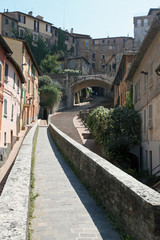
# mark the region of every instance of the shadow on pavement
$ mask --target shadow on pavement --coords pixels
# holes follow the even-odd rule
[[[112,226],[111,225],[108,221],[103,210],[100,206],[98,206],[95,200],[91,197],[90,196],[88,192],[80,181],[71,169],[67,164],[62,158],[60,153],[57,148],[52,139],[48,129],[47,128],[48,139],[55,155],[65,174],[79,197],[81,201],[85,207],[88,213],[92,219],[98,230],[100,235],[101,235],[102,239],[106,240],[109,239],[119,240],[120,239],[117,232],[114,231]]]

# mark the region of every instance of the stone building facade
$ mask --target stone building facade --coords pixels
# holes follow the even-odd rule
[[[128,103],[127,100],[127,95],[130,89],[131,85],[131,83],[130,82],[126,82],[125,80],[131,67],[131,65],[135,57],[136,53],[135,51],[127,51],[129,52],[124,52],[121,58],[121,60],[117,71],[116,74],[113,85],[114,95],[114,106],[124,106]]]
[[[134,44],[135,48],[139,48],[148,30],[149,29],[156,14],[156,13],[160,11],[160,8],[156,8],[156,9],[151,8],[149,11],[147,16],[140,16],[134,17],[133,21],[134,25]]]
[[[92,45],[91,47],[92,57],[91,61],[93,74],[94,73],[111,73],[115,74],[117,68],[121,57],[121,54],[125,51],[131,49],[133,49],[134,39],[130,37],[119,37],[111,38],[107,37],[109,38],[92,39]]]
[[[149,169],[151,174],[157,174],[160,170],[160,126],[159,122],[160,116],[160,57],[159,53],[160,47],[160,14],[157,15],[152,24],[146,35],[128,75],[126,80],[133,83],[133,99],[134,107],[141,115],[142,120],[141,133],[142,138],[141,149],[141,169]]]

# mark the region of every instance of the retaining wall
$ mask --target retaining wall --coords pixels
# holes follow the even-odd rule
[[[113,214],[120,221],[123,228],[126,232],[130,234],[134,240],[160,240],[160,194],[143,184],[113,165],[111,163],[92,152],[63,133],[52,124],[50,124],[49,129],[54,140],[61,150],[69,160],[73,163],[75,167],[79,172],[83,180],[100,200],[105,208]]]
[[[6,183],[0,198],[0,239],[7,240],[27,240],[28,224],[29,197],[30,189],[30,174],[31,170],[32,150],[34,141],[38,127],[38,123],[36,123],[30,130],[24,140],[20,150],[17,156],[14,164]]]

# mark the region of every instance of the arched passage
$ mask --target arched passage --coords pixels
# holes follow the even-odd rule
[[[80,78],[76,81],[71,83],[68,89],[67,98],[67,105],[68,107],[72,107],[74,103],[74,101],[75,93],[82,89],[89,87],[100,87],[105,89],[106,93],[106,95],[110,98],[114,97],[113,96],[113,92],[111,90],[112,85],[112,81],[101,78],[97,78],[96,76],[93,78],[92,79],[90,75],[88,79],[85,77]]]

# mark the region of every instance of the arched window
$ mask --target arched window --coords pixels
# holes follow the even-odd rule
[[[147,27],[148,25],[148,19],[144,19],[144,26]]]
[[[141,19],[138,19],[137,22],[137,27],[141,27]]]

